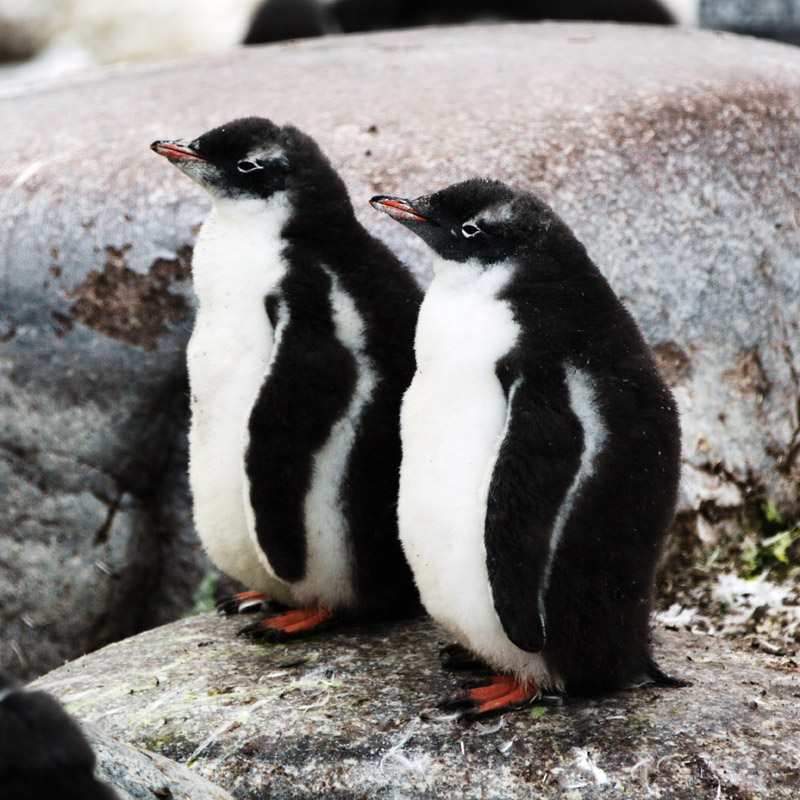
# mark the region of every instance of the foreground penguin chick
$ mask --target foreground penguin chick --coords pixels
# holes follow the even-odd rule
[[[116,800],[117,796],[106,784],[97,780],[94,775],[95,756],[81,729],[54,698],[42,691],[26,691],[18,687],[4,675],[0,673],[0,797],[10,800],[41,800],[52,798],[63,800]]]
[[[413,332],[422,294],[411,276],[381,243],[372,238],[356,219],[344,184],[311,137],[288,125],[280,127],[262,118],[244,118],[211,130],[192,142],[157,141],[151,147],[210,192],[215,206],[198,235],[191,268],[199,305],[188,352],[191,395],[190,478],[197,532],[215,565],[252,588],[240,598],[243,605],[269,598],[296,608],[245,628],[244,633],[273,639],[299,635],[326,622],[337,612],[380,617],[404,616],[417,610],[418,600],[397,536],[396,503],[400,455],[398,406],[413,373]],[[236,599],[225,610],[238,611]]]
[[[675,684],[650,660],[648,626],[654,569],[675,508],[680,462],[680,434],[676,406],[635,323],[564,222],[540,199],[495,181],[471,180],[414,200],[377,196],[371,203],[415,232],[435,250],[434,279],[421,307],[416,335],[417,371],[403,401],[401,427],[403,450],[399,498],[400,537],[426,608],[462,644],[503,675],[447,703],[467,707],[467,718],[523,705],[545,689],[590,696],[646,679]]]

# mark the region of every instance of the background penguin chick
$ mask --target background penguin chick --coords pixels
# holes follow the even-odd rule
[[[267,0],[257,8],[243,42],[244,45],[260,44],[319,36],[329,33],[339,32],[338,26],[332,18],[327,8],[317,0]]]
[[[674,685],[651,660],[648,642],[649,609],[656,563],[675,508],[680,467],[680,432],[675,404],[635,323],[567,225],[540,199],[493,180],[470,180],[414,200],[379,196],[371,203],[415,232],[435,251],[434,276],[420,310],[415,343],[417,370],[403,401],[401,427],[403,450],[398,508],[401,539],[425,607],[458,641],[502,674],[446,702],[471,717],[524,706],[543,689],[592,696],[645,679]]]
[[[69,716],[55,699],[41,691],[26,691],[18,687],[4,675],[0,674],[0,797],[9,800],[47,800],[52,797],[61,800],[116,800],[117,796],[107,785],[94,778],[95,756],[77,723]]]
[[[317,0],[266,0],[259,6],[243,44],[265,43],[341,31],[348,33],[410,28],[431,25],[448,25],[487,21],[577,20],[659,24],[674,24],[675,19],[659,0],[432,0],[337,0],[325,6]]]
[[[399,406],[413,372],[413,333],[422,293],[409,272],[357,222],[345,185],[313,139],[292,126],[252,117],[231,121],[190,142],[158,141],[151,147],[209,192],[214,204],[195,245],[191,270],[199,307],[187,353],[191,393],[190,476],[196,530],[213,562],[252,590],[221,606],[227,612],[263,603],[265,596],[293,608],[243,628],[243,634],[272,639],[302,635],[329,622],[334,614],[394,618],[419,612],[419,601],[397,536],[396,503],[400,456]]]

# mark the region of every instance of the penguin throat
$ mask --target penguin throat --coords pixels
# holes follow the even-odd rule
[[[507,283],[514,266],[505,260],[491,264],[486,264],[474,259],[463,261],[448,260],[436,255],[433,261],[434,278],[440,285],[453,287],[466,286],[478,283],[490,286],[497,290]]]

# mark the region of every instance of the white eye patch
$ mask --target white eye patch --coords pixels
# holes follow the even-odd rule
[[[237,168],[240,173],[248,173],[272,167],[272,168],[279,167],[288,168],[289,164],[288,160],[281,149],[277,148],[273,148],[265,152],[263,151],[253,151],[237,163]]]
[[[465,222],[461,227],[461,231],[464,236],[468,238],[473,237],[482,232],[480,228],[473,222]]]
[[[243,159],[238,162],[237,166],[238,172],[247,173],[259,170],[264,168],[264,164],[254,160],[248,159]]]

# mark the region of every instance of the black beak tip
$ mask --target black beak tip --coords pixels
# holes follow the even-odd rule
[[[375,209],[385,213],[397,221],[402,223],[417,222],[428,222],[429,220],[417,211],[412,201],[402,198],[382,195],[372,197],[370,203]]]
[[[386,200],[394,199],[389,196],[385,195],[377,195],[372,197],[369,201],[370,205],[374,208],[381,210]]]

